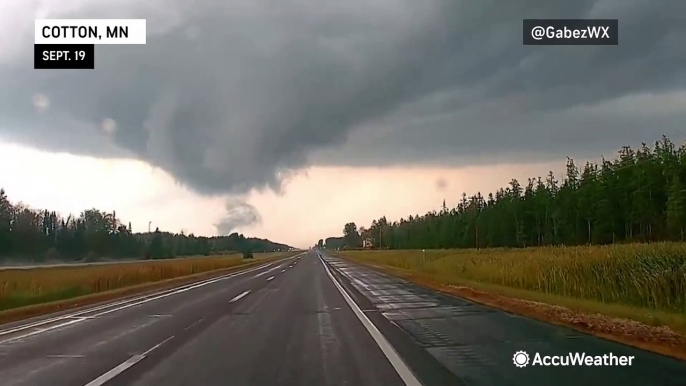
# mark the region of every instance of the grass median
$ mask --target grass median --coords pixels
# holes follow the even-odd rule
[[[513,312],[564,325],[611,339],[686,359],[686,249],[686,243],[655,243],[605,246],[551,247],[516,249],[452,250],[384,250],[338,251],[333,254],[356,261],[435,289]]]
[[[11,321],[116,298],[176,284],[183,284],[229,271],[262,263],[293,255],[296,252],[255,253],[255,259],[243,259],[240,254],[222,255],[169,260],[150,260],[131,263],[44,268],[26,269],[8,269],[0,271],[0,323]]]

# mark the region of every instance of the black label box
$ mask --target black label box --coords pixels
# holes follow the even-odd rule
[[[34,69],[94,69],[94,44],[34,44]]]

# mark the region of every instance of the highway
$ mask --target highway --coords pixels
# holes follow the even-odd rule
[[[97,266],[121,264],[126,264],[145,263],[163,261],[165,262],[177,260],[200,259],[211,257],[212,256],[197,255],[193,256],[185,256],[172,258],[168,258],[161,260],[148,260],[144,259],[122,260],[103,261],[93,262],[49,262],[37,264],[19,264],[11,265],[13,264],[0,265],[0,271],[7,270],[28,270],[44,268],[57,268],[74,267]],[[238,252],[233,255],[237,257],[241,256]],[[259,259],[259,253],[256,253],[256,254]],[[230,255],[222,255],[227,257]]]
[[[686,385],[686,363],[607,341],[440,294],[346,261],[309,251],[293,257],[189,285],[83,309],[7,325],[0,327],[0,385],[98,386],[103,385],[537,385],[542,384],[571,385],[621,384],[626,385]],[[592,355],[608,354],[634,356],[632,366],[596,367],[518,367],[513,364],[513,354],[520,350],[547,356],[579,351]]]
[[[120,264],[127,264],[142,263],[154,261],[169,261],[187,259],[207,257],[208,256],[183,256],[185,257],[172,258],[161,260],[144,260],[140,259],[134,260],[100,261],[98,262],[72,262],[50,263],[15,265],[0,265],[0,271],[7,270],[29,270],[45,268],[85,267],[86,266],[96,266]]]

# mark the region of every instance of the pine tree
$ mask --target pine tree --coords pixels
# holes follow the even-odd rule
[[[683,241],[684,239],[684,229],[686,225],[686,190],[682,184],[678,175],[675,175],[672,179],[668,194],[667,209],[667,227],[673,237],[677,237]]]
[[[164,253],[164,248],[161,233],[158,228],[156,228],[149,246],[149,257],[155,259],[162,258]]]
[[[512,180],[506,188],[501,188],[490,194],[485,202],[480,195],[469,197],[464,193],[456,208],[445,207],[438,215],[433,211],[421,216],[413,215],[385,227],[383,231],[394,235],[393,248],[473,247],[479,245],[491,247],[520,247],[532,245],[556,245],[603,244],[621,242],[681,239],[686,225],[684,182],[686,178],[686,143],[678,148],[664,137],[651,148],[644,144],[636,152],[628,146],[622,147],[614,161],[602,160],[599,164],[588,163],[581,174],[573,159],[567,158],[564,181],[559,184],[552,172],[543,179],[529,179],[526,186],[522,187],[517,180]]]
[[[13,210],[4,189],[0,188],[0,257],[5,254],[9,254],[12,249],[12,242],[11,223]]]

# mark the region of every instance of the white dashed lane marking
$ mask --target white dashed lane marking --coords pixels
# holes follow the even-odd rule
[[[246,296],[250,293],[250,290],[247,290],[242,293],[236,296],[229,301],[229,302],[233,302],[237,301]]]

